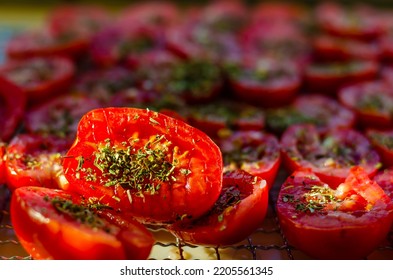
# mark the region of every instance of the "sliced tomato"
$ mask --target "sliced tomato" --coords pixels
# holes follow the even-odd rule
[[[326,93],[335,96],[341,87],[354,84],[365,81],[375,79],[379,70],[379,64],[374,61],[367,61],[351,60],[343,62],[314,63],[310,64],[305,70],[304,77],[305,88],[309,91],[314,92]]]
[[[392,115],[393,111],[393,88],[384,82],[378,81],[371,81],[369,82],[365,82],[350,86],[344,87],[338,92],[338,97],[340,102],[355,112],[357,117],[357,121],[360,126],[364,128],[370,127],[377,128],[393,128],[393,119]]]
[[[8,188],[12,191],[20,187],[27,186],[37,186],[49,188],[59,188],[67,182],[62,181],[63,174],[62,163],[63,157],[66,153],[69,146],[68,142],[63,139],[51,136],[45,136],[29,134],[19,134],[12,139],[7,148],[6,153],[6,160],[5,164],[7,176],[6,176]]]
[[[47,30],[38,30],[34,31],[26,31],[18,34],[13,37],[7,42],[5,51],[8,58],[15,59],[23,59],[40,56],[66,56],[75,59],[86,53],[89,43],[84,38],[78,37],[69,37],[65,38],[57,37]]]
[[[264,58],[258,58],[250,63],[246,61],[239,64],[228,65],[227,68],[229,83],[235,95],[239,100],[264,107],[276,107],[288,104],[292,101],[300,88],[301,84],[301,77],[299,72],[297,66],[289,61],[281,61],[266,57]]]
[[[93,110],[86,114],[80,121],[76,140],[64,159],[63,166],[66,178],[69,182],[69,189],[87,196],[96,198],[103,203],[107,203],[115,209],[121,209],[132,214],[138,219],[146,223],[170,223],[179,219],[196,218],[207,212],[217,199],[222,187],[222,160],[221,153],[217,145],[204,133],[181,121],[153,111],[133,108],[107,108]]]
[[[385,130],[367,129],[366,134],[375,148],[376,150],[379,154],[381,158],[381,160],[385,167],[388,167],[393,166],[393,130]]]
[[[265,120],[264,113],[257,107],[247,104],[234,102],[229,100],[223,101],[217,100],[214,102],[193,106],[187,109],[186,115],[189,123],[193,126],[203,131],[214,139],[216,139],[226,135],[230,130],[262,130],[265,125]]]
[[[379,172],[377,174],[373,179],[384,191],[390,198],[393,202],[393,168],[390,167]]]
[[[145,259],[149,256],[154,240],[150,232],[136,221],[124,218],[107,206],[90,199],[85,199],[81,196],[63,191],[36,187],[24,187],[18,189],[13,193],[11,203],[11,219],[16,235],[24,248],[34,259],[90,260],[135,259]]]
[[[224,167],[224,171],[236,170],[240,169],[266,180],[268,188],[271,189],[275,180],[281,162],[280,149],[280,145],[278,139],[273,135],[259,131],[237,131],[232,133],[227,137],[223,139],[218,143],[223,155]]]
[[[80,119],[84,114],[93,109],[102,107],[101,105],[97,100],[78,94],[67,94],[49,100],[29,109],[26,113],[24,124],[26,131],[33,134],[52,135],[62,137],[68,140],[70,147],[76,136],[77,127]]]
[[[75,72],[75,68],[73,62],[66,58],[56,57],[40,58],[34,58],[17,61],[12,61],[7,63],[0,68],[0,75],[2,75],[19,86],[25,91],[30,103],[35,103],[51,96],[58,95],[66,91],[71,85]]]
[[[318,132],[315,126],[310,124],[296,124],[289,127],[282,136],[281,141],[281,145],[283,156],[283,162],[288,170],[292,172],[303,167],[310,168],[323,182],[327,183],[330,187],[335,188],[346,179],[352,166],[361,166],[370,177],[374,176],[381,166],[380,157],[371,144],[367,137],[355,130],[351,129],[343,129],[331,130],[324,134]]]
[[[365,258],[382,243],[387,236],[393,220],[393,213],[392,202],[380,186],[369,178],[362,168],[354,167],[345,181],[335,190],[318,178],[315,174],[308,170],[299,170],[295,172],[285,181],[280,190],[276,207],[281,228],[289,243],[312,257],[320,259],[360,259]]]
[[[18,86],[4,77],[0,76],[0,128],[1,126],[0,135],[0,141],[9,141],[12,137],[16,131],[23,117],[25,110],[27,102],[27,98],[25,92]]]
[[[290,105],[279,108],[268,110],[266,114],[266,125],[268,130],[280,136],[289,126],[293,124],[310,123],[315,125],[320,132],[325,132],[331,129],[342,128],[352,128],[355,124],[355,114],[349,109],[342,105],[333,98],[320,94],[304,94],[296,97],[296,98]]]
[[[241,170],[237,170],[230,172],[225,172],[223,182],[223,188],[219,197],[214,205],[206,215],[196,220],[189,222],[181,221],[169,227],[169,230],[177,237],[184,242],[192,244],[210,246],[222,246],[235,244],[243,240],[260,227],[267,213],[268,199],[268,188],[265,181],[259,177],[250,174]]]

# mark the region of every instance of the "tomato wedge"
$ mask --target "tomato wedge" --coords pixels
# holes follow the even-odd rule
[[[269,190],[273,185],[281,162],[280,149],[280,145],[278,140],[274,135],[258,131],[235,131],[218,143],[223,155],[224,165],[224,171],[235,170],[240,169],[266,180]]]
[[[37,186],[49,188],[59,188],[62,184],[62,158],[66,153],[69,146],[66,140],[52,136],[45,136],[29,134],[18,134],[10,142],[6,150],[6,160],[7,186],[11,190],[24,186]]]
[[[327,183],[330,187],[334,188],[344,181],[353,166],[362,166],[370,177],[374,176],[381,166],[379,155],[374,149],[367,137],[359,132],[352,129],[338,129],[329,131],[323,134],[317,131],[316,126],[309,124],[298,124],[289,127],[282,136],[281,143],[283,162],[287,169],[292,172],[303,167],[310,168],[323,182]]]
[[[145,259],[149,256],[154,240],[150,232],[136,221],[124,218],[107,206],[90,199],[86,200],[81,196],[63,191],[36,187],[25,187],[17,189],[13,194],[10,207],[11,219],[16,235],[24,248],[31,255],[33,259],[94,260],[102,259],[106,260],[117,259]]]
[[[260,227],[267,213],[268,199],[268,188],[265,180],[241,170],[238,170],[224,173],[223,188],[219,197],[215,204],[206,215],[197,220],[185,222],[181,221],[169,227],[169,230],[177,237],[184,242],[198,245],[213,246],[221,246],[235,244],[245,239],[259,227]]]
[[[353,167],[344,183],[336,189],[332,188],[309,170],[297,170],[285,181],[280,190],[276,208],[281,228],[289,243],[312,257],[320,259],[360,259],[365,258],[385,240],[393,222],[393,205],[391,200],[377,183],[369,179],[366,172],[360,167]]]
[[[217,199],[222,187],[222,160],[221,153],[217,145],[204,133],[181,121],[153,111],[133,108],[106,108],[91,111],[83,116],[79,124],[76,140],[66,155],[63,165],[70,190],[98,199],[103,203],[107,203],[115,209],[122,209],[133,214],[137,219],[147,223],[170,223],[182,218],[196,218],[207,212]]]
[[[0,141],[9,141],[17,129],[23,116],[27,102],[27,98],[25,92],[19,87],[12,82],[5,78],[0,75],[0,128],[1,126],[0,135]]]

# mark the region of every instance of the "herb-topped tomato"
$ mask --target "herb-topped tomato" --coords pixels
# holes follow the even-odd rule
[[[217,146],[207,135],[183,122],[153,111],[131,108],[108,108],[94,110],[86,114],[79,123],[76,141],[66,155],[63,165],[66,177],[69,182],[69,189],[88,196],[97,198],[101,203],[107,203],[115,209],[121,209],[132,214],[138,219],[147,223],[170,223],[179,219],[196,218],[206,213],[216,200],[222,188],[222,163],[221,152]]]
[[[71,85],[75,70],[72,61],[66,58],[56,57],[45,58],[41,57],[42,58],[33,58],[24,60],[8,62],[0,68],[0,75],[4,76],[22,88],[26,92],[29,102],[35,102],[38,100],[42,100],[50,96],[60,94],[67,90]]]
[[[339,89],[344,86],[354,84],[356,83],[374,79],[379,71],[379,64],[375,61],[371,61],[349,60],[351,61],[339,62],[311,63],[306,69],[304,78],[305,86],[309,91],[325,93],[336,95]]]
[[[184,242],[198,245],[217,246],[231,245],[241,241],[247,237],[260,227],[267,213],[268,199],[268,188],[265,180],[241,170],[224,173],[223,186],[220,196],[208,213],[197,220],[189,221],[181,221],[169,227],[169,230],[177,237]]]
[[[381,158],[382,163],[387,167],[393,166],[393,130],[385,130],[367,129],[366,133],[371,142],[379,154]]]
[[[63,175],[62,162],[63,157],[66,153],[69,146],[68,142],[63,139],[51,136],[46,136],[23,134],[19,134],[12,139],[7,148],[6,153],[6,173],[7,185],[10,190],[14,190],[20,187],[27,186],[37,186],[49,188],[59,188],[67,182],[62,180]]]
[[[393,221],[393,205],[391,200],[377,183],[369,179],[366,172],[360,167],[353,167],[345,180],[336,190],[330,186],[309,170],[299,170],[295,172],[285,181],[280,190],[277,202],[277,213],[281,228],[289,243],[312,257],[320,259],[358,259],[365,258],[385,240]]]
[[[226,69],[230,85],[233,90],[236,97],[243,101],[258,105],[265,107],[275,107],[290,103],[295,96],[299,89],[301,84],[301,78],[297,66],[289,61],[280,61],[269,58],[260,58],[250,62],[243,62],[226,65]]]
[[[12,82],[0,76],[0,128],[1,126],[0,135],[0,141],[9,141],[17,129],[19,124],[23,117],[25,110],[27,99],[25,92],[19,87]]]
[[[242,103],[236,103],[232,101],[221,101],[219,100],[214,102],[190,107],[186,113],[188,121],[191,125],[203,131],[213,138],[216,139],[223,135],[226,135],[229,130],[263,130],[265,123],[264,112],[257,107]]]
[[[310,168],[319,178],[333,188],[337,187],[341,183],[342,183],[349,174],[349,170],[354,166],[362,166],[370,177],[376,174],[377,170],[381,167],[380,158],[378,154],[373,148],[369,140],[362,134],[352,129],[342,129],[332,130],[323,134],[317,131],[316,126],[309,124],[297,124],[289,127],[282,136],[281,141],[281,145],[283,157],[283,161],[289,171],[291,172],[302,167]]]
[[[35,259],[54,259],[75,260],[82,259],[89,260],[136,259],[146,259],[149,255],[155,241],[150,232],[136,221],[124,218],[107,206],[90,199],[85,199],[81,196],[63,191],[36,187],[24,187],[16,190],[13,194],[10,207],[11,219],[15,232],[25,250]]]
[[[266,123],[267,129],[279,135],[281,135],[290,125],[294,124],[307,123],[314,124],[321,133],[331,129],[342,128],[350,128],[354,126],[355,122],[355,114],[349,109],[345,107],[334,99],[324,95],[318,94],[306,94],[304,95],[299,95],[290,105],[274,109],[268,110],[266,116]]]
[[[79,120],[84,114],[93,109],[101,107],[101,105],[97,100],[78,94],[69,94],[67,95],[63,95],[49,100],[29,109],[26,113],[24,124],[27,132],[35,134],[49,135],[53,135],[68,139],[70,147],[73,142],[75,137]]]
[[[255,176],[259,176],[267,182],[269,189],[272,187],[278,171],[281,162],[279,141],[275,136],[259,131],[237,131],[232,133],[227,137],[219,141],[219,146],[223,154],[224,166],[224,172],[227,171],[241,169]]]
[[[373,81],[371,82],[366,82],[342,88],[338,93],[338,97],[341,103],[351,109],[356,113],[358,122],[362,127],[385,128],[389,128],[393,127],[393,88],[389,85],[383,82],[377,81]]]

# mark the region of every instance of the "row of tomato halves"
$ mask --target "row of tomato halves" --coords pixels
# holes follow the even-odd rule
[[[278,170],[282,165],[290,175],[281,187],[276,206],[281,228],[291,244],[313,257],[322,259],[365,258],[386,239],[393,221],[392,184],[392,128],[393,88],[390,77],[392,71],[386,63],[390,58],[389,13],[363,6],[350,9],[327,2],[312,10],[285,4],[262,4],[251,10],[237,1],[218,1],[206,6],[182,10],[170,3],[145,3],[129,7],[114,18],[104,8],[87,6],[58,7],[50,14],[47,28],[15,35],[6,46],[7,62],[0,68],[1,132],[0,180],[12,191],[11,216],[15,232],[24,248],[36,259],[143,259],[148,257],[155,242],[151,234],[141,223],[163,226],[184,242],[208,246],[223,246],[240,242],[261,226],[267,211],[269,190],[274,184]]]

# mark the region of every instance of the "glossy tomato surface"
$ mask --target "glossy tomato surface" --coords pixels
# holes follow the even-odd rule
[[[260,177],[266,181],[269,189],[272,188],[274,182],[281,162],[280,145],[278,140],[274,135],[258,131],[235,131],[220,141],[219,146],[223,154],[224,166],[224,171],[236,170],[241,169],[255,176]]]
[[[224,173],[223,188],[217,201],[207,214],[199,219],[189,222],[179,222],[169,227],[169,230],[183,242],[199,245],[219,246],[235,244],[241,241],[261,226],[267,212],[268,200],[268,188],[265,180],[241,170],[238,170]]]
[[[204,214],[215,202],[222,188],[222,163],[221,152],[217,146],[207,135],[183,122],[147,109],[123,108],[106,108],[91,111],[83,116],[79,124],[76,140],[64,159],[63,165],[66,177],[70,184],[68,189],[99,199],[103,203],[107,203],[115,209],[122,209],[131,213],[140,220],[149,223],[170,223],[182,218],[196,218]]]
[[[285,181],[280,190],[276,207],[281,228],[289,243],[312,257],[319,259],[362,259],[368,256],[386,237],[392,224],[393,218],[392,201],[378,184],[370,179],[361,167],[353,167],[344,183],[336,189],[332,188],[309,170],[297,170]]]
[[[54,96],[62,93],[70,87],[74,76],[75,70],[73,62],[67,58],[55,57],[50,57],[48,58],[33,58],[24,60],[8,62],[0,68],[0,75],[2,75],[22,88],[26,93],[29,103],[35,103],[43,100],[51,96]]]
[[[13,194],[11,202],[11,219],[16,235],[27,252],[35,259],[91,260],[134,259],[146,259],[150,253],[154,240],[150,232],[134,220],[123,218],[118,214],[104,205],[82,197],[78,195],[59,190],[35,187],[24,187],[16,190]]]
[[[6,171],[7,187],[11,190],[24,186],[37,186],[49,188],[60,188],[63,183],[61,179],[63,173],[62,164],[62,160],[67,151],[69,146],[66,140],[52,136],[45,136],[29,134],[17,134],[10,142],[6,150]]]
[[[366,136],[356,130],[350,129],[342,129],[332,130],[324,134],[318,132],[315,126],[310,124],[298,124],[289,127],[284,133],[281,138],[281,143],[283,162],[288,170],[292,172],[303,167],[310,168],[323,182],[327,183],[330,187],[335,188],[344,181],[349,174],[351,167],[356,166],[361,166],[370,177],[374,176],[381,166],[379,155],[375,150]]]
[[[12,82],[5,78],[0,75],[0,128],[1,126],[0,135],[0,141],[9,141],[12,137],[18,128],[18,126],[23,118],[27,102],[27,98],[25,92],[19,87]]]

